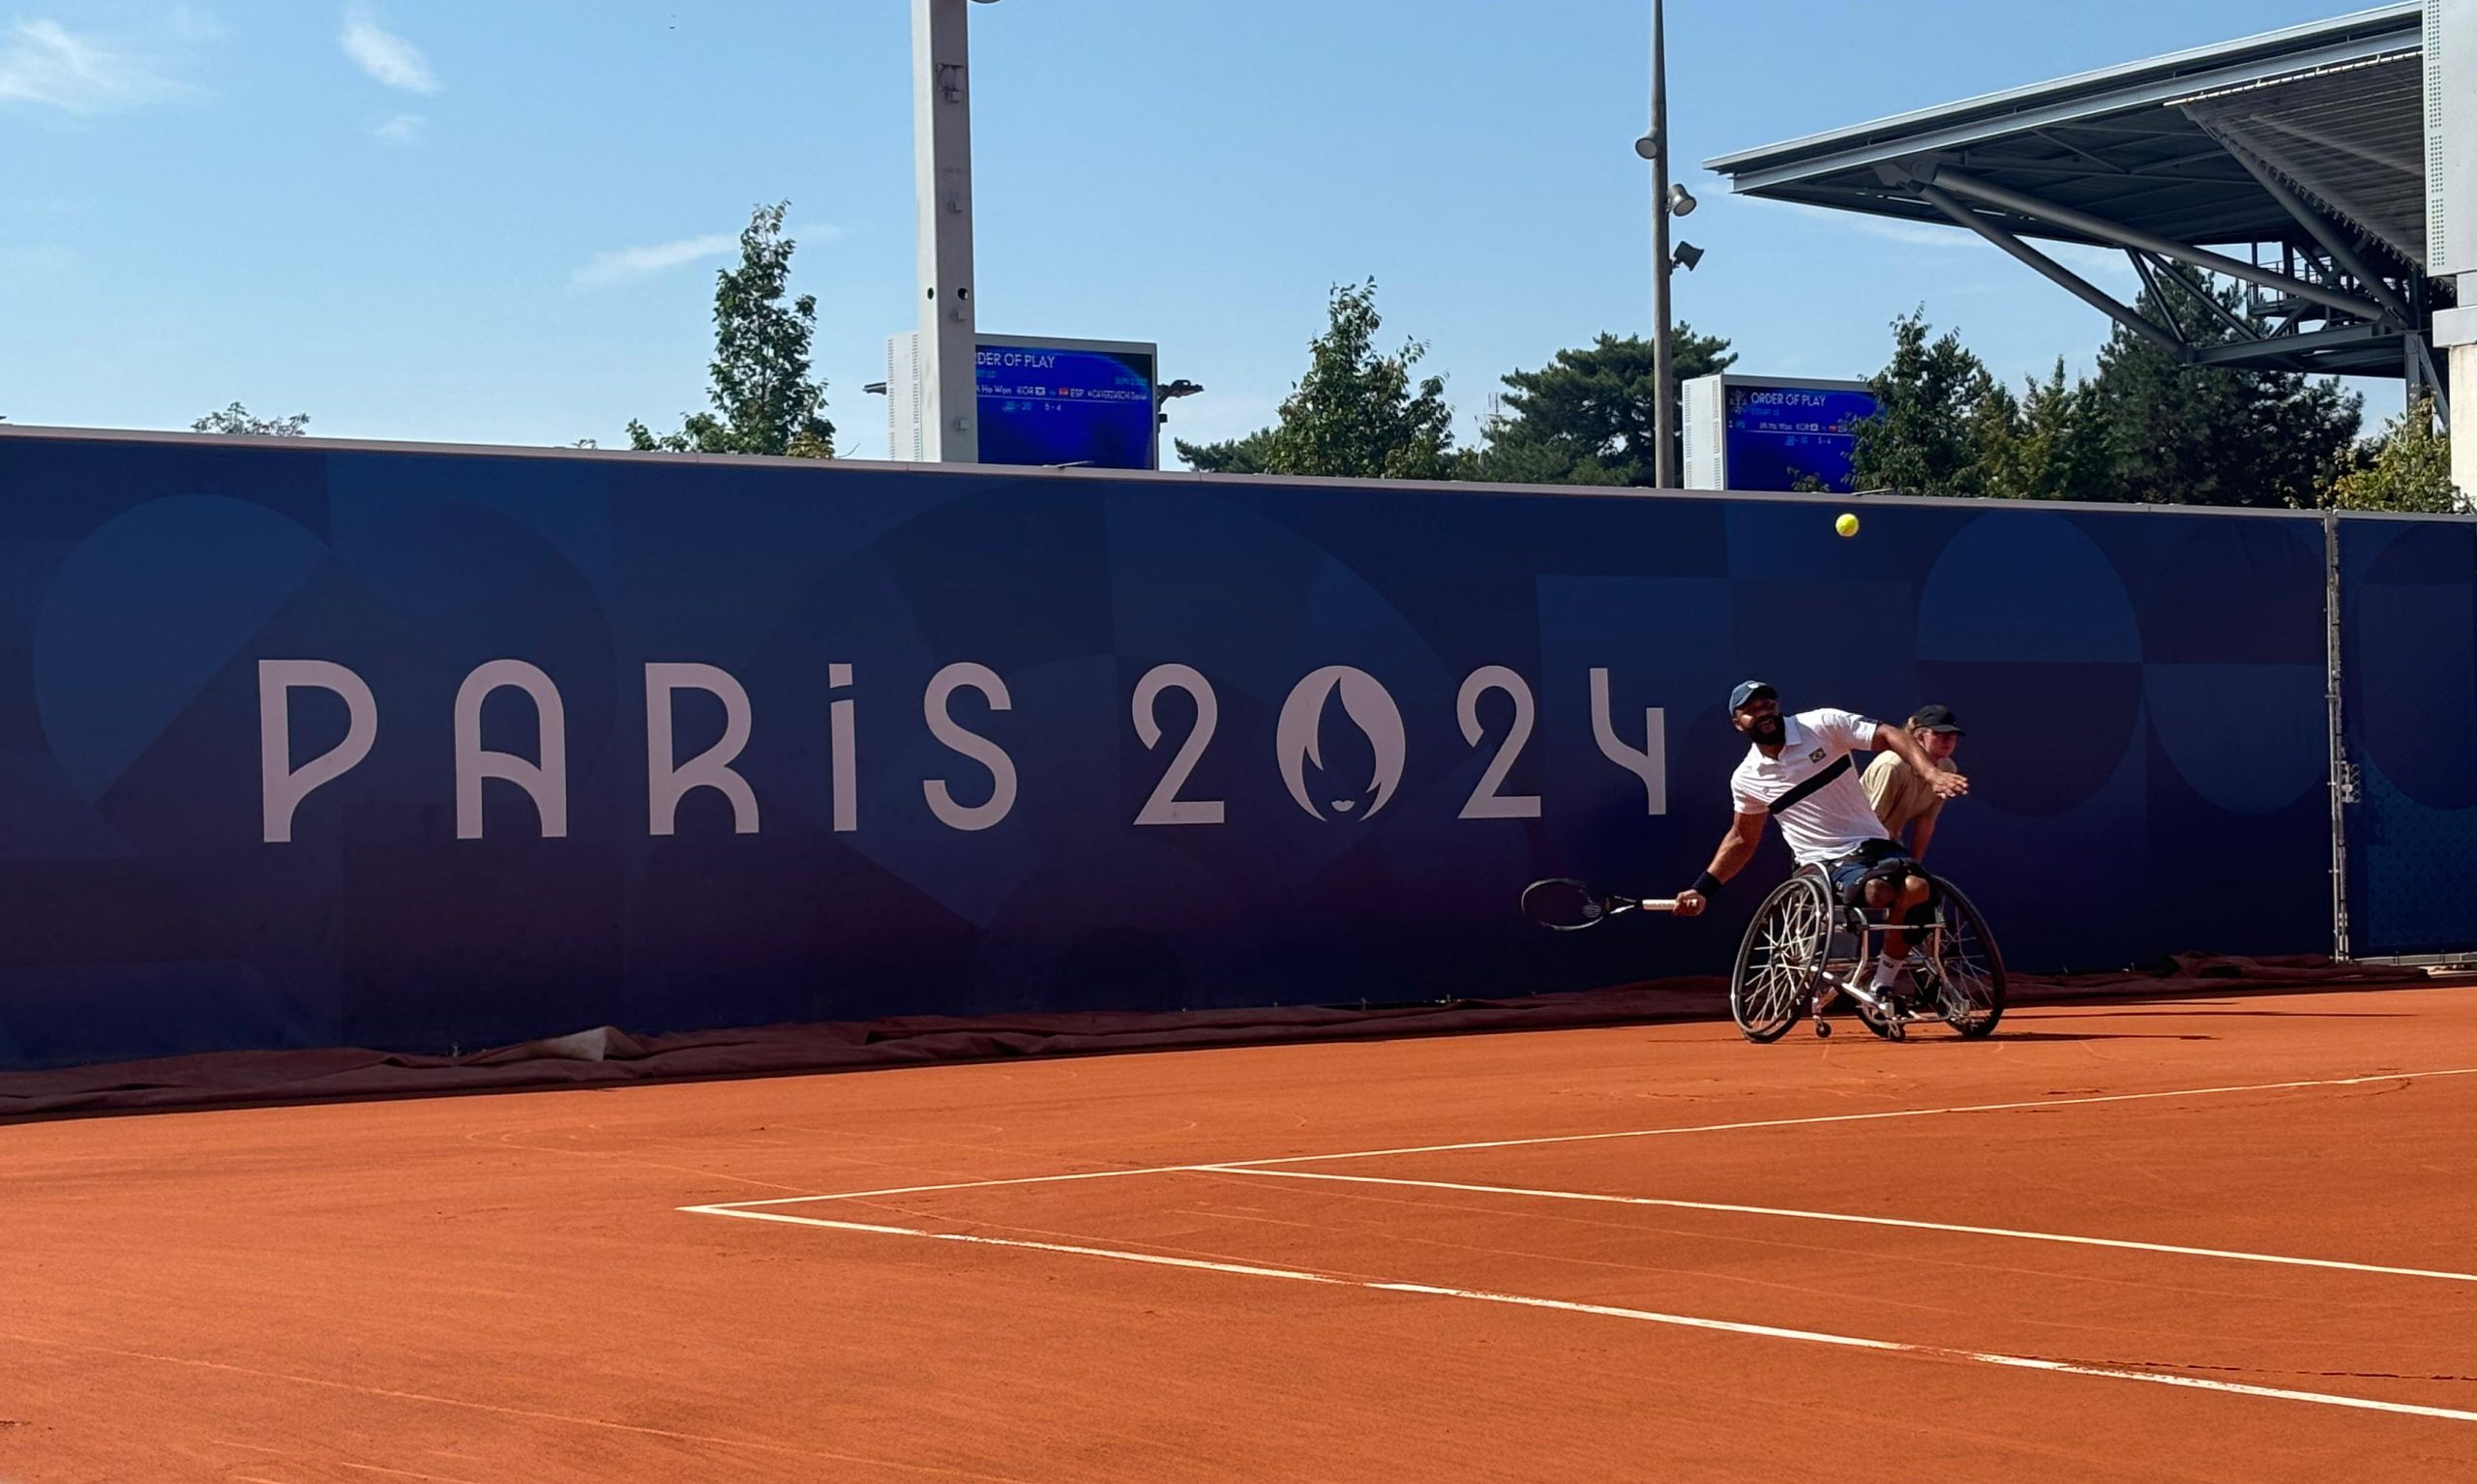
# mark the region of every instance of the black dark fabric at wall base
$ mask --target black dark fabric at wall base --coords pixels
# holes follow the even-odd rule
[[[1725,980],[1714,976],[1501,999],[1175,1013],[1109,1012],[987,1018],[910,1017],[839,1024],[785,1025],[638,1036],[608,1025],[453,1057],[342,1050],[220,1054],[0,1075],[0,1120],[20,1117],[863,1070],[925,1064],[1322,1041],[1727,1020]],[[2184,999],[2339,989],[2398,992],[2446,980],[2390,966],[2339,965],[2315,956],[2260,961],[2189,956],[2158,971],[2014,979],[2014,998],[2030,1004]]]

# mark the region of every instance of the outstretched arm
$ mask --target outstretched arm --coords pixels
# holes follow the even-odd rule
[[[1878,724],[1873,745],[1877,750],[1893,752],[1920,773],[1939,799],[1949,799],[1967,792],[1967,781],[1962,775],[1943,769],[1925,756],[1912,735],[1904,728],[1886,724]]]
[[[1676,900],[1676,916],[1697,916],[1705,908],[1710,889],[1733,877],[1750,859],[1759,844],[1767,815],[1740,813],[1735,816],[1707,871],[1708,881],[1698,880],[1696,886],[1681,893]]]

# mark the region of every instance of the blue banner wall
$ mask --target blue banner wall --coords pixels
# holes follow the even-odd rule
[[[2361,798],[2347,813],[2351,952],[2361,956],[2419,956],[2466,952],[2477,945],[2477,750],[2470,741],[2477,724],[2477,529],[2464,521],[2342,520],[2339,541],[2343,584],[2343,704],[2348,757],[2361,770]]]
[[[1528,492],[254,443],[0,432],[0,1065],[28,1066],[236,1047],[466,1048],[609,1023],[639,1031],[860,1017],[1492,996],[1725,968],[1746,910],[1788,862],[1776,840],[1713,917],[1552,936],[1518,919],[1520,886],[1548,874],[1666,894],[1694,876],[1729,820],[1725,777],[1744,749],[1722,712],[1734,680],[1770,679],[1791,708],[1835,704],[1891,719],[1938,699],[1963,716],[1972,796],[1947,813],[1932,857],[1976,896],[2018,967],[2109,967],[2189,949],[2315,952],[2330,944],[2321,526],[2314,519],[1867,501],[1859,538],[1835,536],[1835,505],[1806,500]],[[2384,739],[2385,773],[2423,797],[2436,786]]]

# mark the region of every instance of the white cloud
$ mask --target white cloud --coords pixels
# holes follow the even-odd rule
[[[1983,246],[1983,239],[1959,226],[1847,213],[1842,213],[1859,231],[1871,237],[1907,246],[1934,249],[1974,248]]]
[[[399,113],[388,118],[373,128],[373,134],[378,138],[393,143],[408,145],[419,142],[427,127],[427,119],[421,115],[409,113]]]
[[[80,35],[50,19],[14,21],[0,44],[0,104],[22,103],[51,107],[74,114],[88,115],[136,106],[188,91],[163,74],[157,62],[90,34]]]
[[[388,87],[424,95],[435,94],[442,86],[427,58],[412,43],[385,29],[368,7],[357,5],[347,10],[339,42],[346,55],[374,80]]]
[[[571,282],[579,286],[600,286],[647,276],[697,261],[725,255],[738,247],[738,234],[715,233],[649,246],[628,248],[597,253],[571,275]]]
[[[739,232],[707,234],[665,243],[598,252],[571,274],[570,281],[574,286],[596,287],[648,276],[698,261],[730,255],[739,250]],[[786,228],[785,235],[796,242],[829,241],[849,235],[845,227],[820,221]]]
[[[1982,246],[1982,239],[1961,227],[1878,216],[1857,211],[1835,209],[1806,202],[1775,201],[1749,196],[1744,201],[1766,211],[1786,211],[1833,227],[1908,246],[1938,249]]]
[[[1960,225],[1899,219],[1828,208],[1805,202],[1763,202],[1759,204],[1780,208],[1876,239],[1923,249],[1992,249],[1992,245]],[[2086,279],[2104,284],[2130,285],[2138,282],[2137,273],[2121,251],[2091,245],[2028,238],[2025,244]]]
[[[2033,246],[2065,267],[2087,279],[2103,283],[2113,281],[2129,286],[2139,282],[2138,273],[2123,251],[2081,244],[2058,242],[2033,242]]]

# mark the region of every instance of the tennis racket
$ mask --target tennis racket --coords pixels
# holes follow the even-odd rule
[[[1534,921],[1556,931],[1575,931],[1596,925],[1615,915],[1633,910],[1667,912],[1676,910],[1675,899],[1636,899],[1594,890],[1578,880],[1557,878],[1533,882],[1521,895],[1522,911]]]

